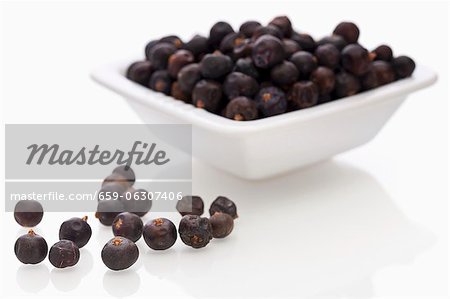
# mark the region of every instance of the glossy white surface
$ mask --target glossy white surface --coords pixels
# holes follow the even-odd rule
[[[126,79],[124,75],[127,67],[134,59],[126,62],[107,65],[93,71],[92,76],[94,80],[125,97],[144,123],[185,123],[192,124],[193,140],[192,154],[197,158],[219,169],[245,179],[260,179],[272,177],[313,164],[368,142],[375,136],[410,93],[426,87],[434,83],[437,77],[434,71],[422,66],[417,67],[412,77],[356,95],[311,108],[249,122],[236,122],[216,115],[148,89]]]
[[[110,232],[96,223],[89,213],[93,229],[92,241],[82,251],[81,264],[64,272],[53,269],[48,261],[36,267],[24,267],[15,258],[12,248],[16,237],[26,231],[17,226],[11,214],[0,211],[0,221],[2,229],[0,296],[7,297],[59,298],[67,296],[79,298],[116,298],[129,296],[150,298],[245,297],[263,298],[274,294],[277,299],[294,294],[296,298],[448,298],[448,81],[448,45],[444,42],[430,50],[437,38],[448,39],[448,5],[425,2],[421,4],[386,2],[362,3],[277,3],[258,3],[260,9],[252,15],[264,22],[287,10],[300,29],[322,36],[331,31],[334,24],[344,18],[357,21],[362,30],[361,42],[371,48],[388,41],[397,53],[406,53],[438,72],[440,80],[428,89],[412,94],[372,142],[322,164],[270,180],[251,182],[236,179],[194,160],[194,192],[203,196],[208,204],[219,194],[229,195],[238,203],[240,212],[235,231],[229,239],[213,243],[203,251],[193,251],[179,243],[172,250],[159,254],[149,251],[140,240],[141,260],[129,271],[113,274],[100,261],[100,249],[110,237]],[[92,68],[121,58],[139,55],[148,38],[178,31],[183,38],[225,16],[235,26],[248,18],[255,5],[238,1],[243,9],[237,10],[229,2],[217,4],[214,8],[204,3],[87,3],[49,2],[32,4],[15,2],[1,4],[1,75],[2,123],[139,123],[139,118],[120,97],[93,82],[88,75]],[[55,243],[60,222],[74,214],[47,213],[39,229],[50,244]],[[233,293],[227,292],[215,277],[225,277],[232,283]],[[192,18],[186,11],[203,11],[201,17]],[[270,246],[281,241],[289,246]],[[422,34],[418,43],[417,32],[436,34]],[[178,220],[176,214],[165,215]]]

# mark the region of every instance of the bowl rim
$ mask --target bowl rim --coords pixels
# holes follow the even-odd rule
[[[413,92],[431,85],[437,80],[437,74],[431,69],[419,64],[411,77],[399,80],[383,86],[347,97],[312,107],[252,121],[236,121],[214,114],[161,93],[153,91],[126,78],[125,73],[127,68],[134,60],[127,60],[114,63],[107,64],[98,68],[91,72],[91,76],[96,82],[121,95],[176,118],[183,123],[190,124],[225,134],[246,134],[250,132],[258,132],[287,126],[292,123],[303,122],[311,119],[323,117],[345,111],[376,104],[400,96],[405,96]]]

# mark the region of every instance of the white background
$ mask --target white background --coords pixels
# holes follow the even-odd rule
[[[139,123],[139,119],[120,97],[97,85],[89,77],[89,72],[98,65],[142,54],[147,41],[173,32],[186,39],[197,32],[205,34],[216,20],[227,20],[235,27],[250,18],[266,22],[278,14],[288,14],[296,27],[317,37],[328,34],[343,19],[353,20],[361,27],[361,43],[371,49],[381,43],[389,43],[397,54],[405,53],[415,58],[417,63],[429,66],[438,72],[439,80],[433,87],[413,93],[373,142],[319,165],[271,180],[246,182],[219,172],[194,160],[194,193],[202,195],[208,205],[218,195],[225,194],[237,202],[240,216],[232,235],[224,240],[214,240],[206,249],[195,251],[179,243],[167,252],[150,251],[141,240],[137,242],[142,256],[136,265],[127,271],[116,273],[109,271],[100,260],[100,249],[111,236],[109,229],[100,226],[90,213],[90,222],[93,228],[92,240],[81,252],[80,264],[70,269],[56,270],[47,260],[36,267],[19,264],[12,251],[15,239],[26,231],[14,222],[12,214],[1,211],[1,296],[60,297],[64,295],[83,297],[98,296],[193,297],[287,297],[370,298],[407,296],[447,298],[448,292],[448,38],[449,5],[444,3],[349,3],[253,2],[195,3],[89,2],[71,3],[58,1],[45,3],[12,1],[1,5],[1,73],[2,123]],[[74,214],[47,213],[38,229],[50,245],[56,242],[60,223]],[[166,215],[151,213],[144,219],[166,216],[178,221],[180,217],[175,213]]]

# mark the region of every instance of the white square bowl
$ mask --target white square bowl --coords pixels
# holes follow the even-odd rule
[[[403,79],[375,89],[352,96],[309,108],[263,119],[245,122],[240,122],[221,117],[177,100],[139,85],[127,79],[124,75],[130,61],[126,61],[101,67],[93,72],[92,76],[97,82],[122,95],[146,124],[156,124],[183,123],[192,125],[193,139],[193,156],[217,168],[246,179],[261,179],[274,176],[321,161],[370,141],[380,130],[410,93],[433,84],[438,79],[434,71],[419,65],[411,78]]]

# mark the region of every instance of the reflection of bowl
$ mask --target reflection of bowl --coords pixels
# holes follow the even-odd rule
[[[428,68],[420,66],[416,68],[413,77],[397,81],[379,88],[342,99],[310,108],[254,121],[244,122],[233,121],[216,115],[148,89],[126,79],[124,73],[129,62],[125,62],[104,67],[93,72],[92,76],[98,82],[124,96],[145,123],[183,123],[192,124],[193,132],[193,155],[218,168],[244,178],[259,179],[272,176],[323,160],[367,142],[373,138],[410,93],[430,85],[437,79],[435,73]]]

